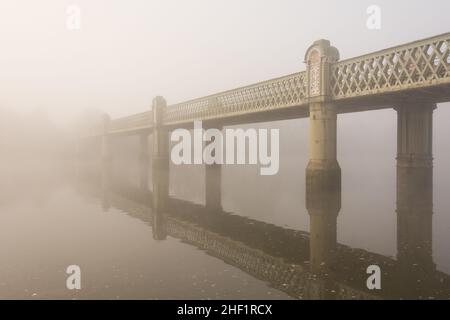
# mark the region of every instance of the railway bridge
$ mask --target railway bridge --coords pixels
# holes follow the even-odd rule
[[[326,40],[318,40],[311,45],[304,56],[306,70],[270,80],[176,104],[168,105],[163,97],[154,97],[152,104],[152,110],[112,120],[106,115],[102,124],[89,131],[87,137],[101,140],[103,162],[108,163],[111,157],[111,140],[120,135],[134,135],[140,138],[142,171],[147,172],[151,162],[152,172],[152,206],[155,213],[167,211],[169,194],[169,134],[176,128],[192,128],[195,121],[202,121],[205,127],[222,129],[224,126],[309,117],[309,163],[306,169],[306,203],[310,218],[310,264],[313,269],[329,264],[336,247],[336,221],[341,205],[341,171],[336,154],[338,114],[374,110],[385,108],[394,108],[398,114],[397,155],[397,199],[398,243],[403,261],[419,256],[423,265],[433,269],[431,258],[433,157],[432,152],[432,134],[433,112],[437,104],[450,101],[450,32],[437,36],[397,46],[350,59],[340,60],[339,51]],[[206,208],[221,209],[221,165],[206,165]],[[150,153],[148,143],[149,135],[153,141],[153,148]],[[147,185],[146,177],[143,173],[142,185]],[[415,248],[422,248],[418,253]]]

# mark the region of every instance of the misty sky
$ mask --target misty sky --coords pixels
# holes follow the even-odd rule
[[[46,109],[56,120],[68,120],[85,108],[99,108],[116,117],[150,109],[152,96],[164,95],[170,104],[278,76],[304,70],[303,60],[306,49],[315,40],[326,37],[340,50],[342,59],[450,31],[450,4],[449,0],[411,1],[348,1],[229,0],[225,1],[209,0],[129,0],[39,0],[1,0],[0,5],[0,106],[27,112],[35,108]],[[367,7],[372,4],[378,4],[382,10],[382,28],[378,31],[366,29]],[[67,7],[76,3],[81,9],[81,30],[71,31],[66,27]]]

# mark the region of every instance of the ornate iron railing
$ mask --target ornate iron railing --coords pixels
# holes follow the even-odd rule
[[[338,62],[332,64],[330,74],[325,76],[330,78],[331,99],[336,100],[364,97],[368,97],[372,95],[389,94],[412,89],[426,89],[430,87],[438,87],[442,85],[450,86],[450,32],[438,36],[387,49],[377,52]],[[164,110],[163,119],[163,125],[173,125],[200,120],[223,118],[304,105],[308,104],[307,72],[300,72],[294,74],[188,101],[169,106]],[[149,128],[153,125],[151,111],[146,112],[111,121],[109,131],[113,133],[132,131]]]
[[[306,96],[306,72],[302,72],[275,79],[232,90],[209,96],[169,106],[166,111],[164,117],[164,123],[171,123],[210,119],[235,115],[242,113],[248,113],[300,105],[307,103]]]
[[[382,93],[388,93],[420,87],[425,87],[445,83],[450,83],[450,32],[439,36],[384,50],[374,53],[338,62],[332,66],[331,79],[332,93],[333,99],[340,99]]]
[[[110,124],[109,131],[114,132],[119,132],[129,130],[131,129],[135,130],[147,128],[152,126],[153,121],[152,112],[150,111],[145,112],[118,119],[112,120]]]

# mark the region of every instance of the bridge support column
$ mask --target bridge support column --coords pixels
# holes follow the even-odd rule
[[[325,269],[333,263],[336,248],[337,238],[337,217],[341,207],[341,170],[336,158],[336,126],[337,118],[335,109],[333,105],[326,103],[311,103],[310,108],[310,158],[306,172],[306,205],[310,218],[310,263],[313,271],[319,271]]]
[[[336,107],[331,101],[331,88],[330,84],[331,72],[331,64],[339,60],[339,54],[337,48],[331,46],[328,40],[318,40],[308,50],[305,57],[307,65],[307,88],[310,101],[309,106],[310,115],[309,144],[309,161],[306,171],[306,207],[310,216],[310,265],[313,272],[324,270],[334,262],[337,239],[336,223],[341,204],[341,170],[338,163],[336,154],[337,142],[337,118]]]
[[[108,161],[103,161],[101,165],[101,192],[102,208],[104,212],[107,212],[110,208],[111,207],[110,203],[111,181],[111,163]]]
[[[162,211],[154,211],[152,215],[152,231],[153,239],[156,240],[164,240],[167,238],[166,217],[166,213]]]
[[[153,120],[154,124],[153,131],[152,173],[153,195],[152,199],[153,219],[153,226],[154,228],[158,227],[158,231],[154,229],[153,237],[158,240],[162,240],[165,239],[165,232],[160,232],[160,230],[164,230],[166,228],[161,228],[161,223],[164,219],[164,215],[168,209],[169,191],[169,132],[163,125],[163,114],[167,104],[164,98],[158,96],[153,99],[152,107],[153,113]]]
[[[209,165],[205,165],[205,207],[210,211],[222,211],[221,199],[222,165],[220,164],[213,164]],[[219,142],[215,142],[218,149],[218,150],[222,150],[222,141]],[[216,127],[216,129],[222,131],[222,127]],[[214,140],[205,144],[208,145],[214,142]]]
[[[337,219],[341,206],[341,171],[336,159],[323,157],[328,153],[324,147],[321,154],[322,159],[313,157],[315,153],[311,153],[310,161],[306,170],[306,207],[310,216],[310,262],[312,271],[316,272],[325,269],[333,263],[334,259],[337,241]],[[322,134],[330,128],[326,125],[321,124],[323,129]],[[309,142],[314,145],[316,136],[312,135]],[[316,125],[312,123],[311,126]]]
[[[110,206],[110,199],[111,177],[111,142],[111,138],[109,135],[110,118],[106,113],[103,117],[103,133],[101,137],[101,184],[102,204],[102,208],[105,212],[109,210]]]
[[[111,145],[110,141],[111,139],[109,135],[110,118],[106,113],[103,117],[103,134],[101,137],[101,157],[103,162],[109,162],[111,159]]]
[[[149,153],[148,136],[146,133],[142,133],[139,137],[140,141],[140,148],[139,165],[140,171],[139,169],[140,184],[141,190],[148,190],[148,183],[149,161]]]
[[[402,105],[396,108],[398,114],[397,189],[397,259],[403,273],[421,273],[435,269],[432,256],[432,224],[433,202],[433,168],[432,145],[432,114],[437,105],[430,103],[414,103]]]

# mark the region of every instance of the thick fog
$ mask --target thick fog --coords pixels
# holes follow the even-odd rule
[[[450,2],[446,0],[421,0],[375,1],[381,9],[381,30],[369,30],[366,25],[368,7],[373,1],[320,1],[192,0],[188,1],[108,0],[1,0],[0,5],[0,138],[2,202],[20,201],[26,189],[40,201],[49,195],[44,191],[60,188],[60,177],[75,172],[81,149],[90,152],[91,160],[100,158],[100,142],[82,139],[85,130],[100,123],[104,112],[114,118],[150,110],[152,98],[160,94],[171,104],[304,70],[304,53],[315,40],[325,38],[338,48],[342,59],[348,58],[450,31]],[[338,160],[342,170],[342,207],[338,221],[338,241],[390,256],[396,254],[396,175],[397,113],[392,109],[338,115]],[[308,118],[269,123],[249,124],[242,128],[280,128],[280,170],[276,176],[260,176],[258,166],[225,166],[222,173],[222,201],[225,210],[278,225],[308,231],[309,217],[305,207],[305,170],[308,160]],[[442,103],[434,113],[434,217],[435,260],[441,270],[450,271],[450,257],[447,244],[450,231],[450,125],[450,103]],[[170,192],[172,196],[204,204],[204,166],[175,166],[171,164]],[[113,165],[115,174],[138,184],[139,140],[135,137],[121,137],[114,140]],[[68,8],[71,4],[80,9],[80,29],[67,28]]]

